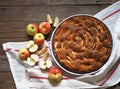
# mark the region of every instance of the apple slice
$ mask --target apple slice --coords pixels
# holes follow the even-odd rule
[[[32,53],[37,51],[38,50],[38,46],[39,45],[36,44],[32,45],[29,49],[30,53],[31,51]]]
[[[32,59],[33,58],[28,57],[26,62],[27,62],[28,65],[33,66],[37,63]]]
[[[41,60],[43,61],[40,61],[39,65],[42,70],[43,68],[43,70],[48,68],[48,69],[52,67],[52,63],[51,60],[45,60],[47,61]]]
[[[39,56],[36,54],[32,54],[30,57],[32,58],[34,62],[38,62],[39,60]]]
[[[48,51],[47,51],[43,54],[43,58],[45,62],[46,61],[49,55]]]
[[[47,49],[45,45],[42,49],[37,52],[38,56],[39,55],[46,53],[44,52],[47,51]]]
[[[34,41],[32,40],[28,41],[26,44],[26,48],[28,49],[34,45]]]
[[[51,25],[53,22],[51,16],[48,14],[47,15],[47,23],[48,21]]]
[[[54,22],[53,26],[56,27],[59,23],[59,18],[57,17],[56,16]]]

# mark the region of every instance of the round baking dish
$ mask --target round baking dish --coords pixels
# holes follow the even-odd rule
[[[112,53],[113,49],[113,34],[111,34],[111,32],[108,28],[103,22],[96,18],[90,15],[82,14],[75,14],[77,15],[73,15],[68,17],[61,21],[58,25],[54,30],[52,34],[50,42],[51,44],[51,48],[52,56],[57,65],[63,70],[68,73],[74,75],[83,75],[94,74],[98,72],[98,71],[105,70],[105,69],[109,64],[110,66],[110,64],[112,61],[114,54]],[[93,18],[96,20],[100,21],[105,27],[105,29],[106,27],[109,32],[112,40],[111,45],[111,51],[109,56],[107,60],[101,67],[96,70],[89,72],[84,73],[80,73],[74,72],[65,67],[61,64],[60,63],[58,60],[58,59],[54,51],[53,43],[53,39],[56,33],[56,32],[62,23],[74,17],[81,17],[81,16]]]

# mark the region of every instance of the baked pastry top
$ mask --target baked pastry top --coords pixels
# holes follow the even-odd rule
[[[103,66],[107,61],[108,60],[111,53],[112,47],[112,37],[109,30],[108,29],[102,22],[97,19],[90,16],[83,15],[81,16],[75,16],[68,19],[63,22],[56,30],[54,34],[52,42],[53,46],[54,56],[55,54],[56,59],[61,66],[69,71],[76,73],[80,73],[81,74],[85,73],[89,73],[97,70]]]

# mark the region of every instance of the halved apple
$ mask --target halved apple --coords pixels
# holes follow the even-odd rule
[[[50,60],[45,60],[47,61],[41,60],[39,64],[40,68],[44,70],[44,69],[48,69],[52,67],[52,61]]]
[[[29,51],[32,52],[32,53],[37,51],[38,50],[38,46],[39,45],[35,44],[29,48]]]
[[[26,48],[28,49],[34,45],[34,41],[32,40],[28,41],[26,44]]]
[[[36,54],[31,54],[30,57],[28,57],[26,61],[29,66],[35,66],[36,64],[39,60],[39,56]]]
[[[28,57],[26,61],[29,66],[35,66],[36,62],[30,57]]]
[[[34,62],[38,62],[39,60],[39,56],[37,54],[33,54],[30,56]]]
[[[39,64],[40,68],[44,70],[45,69],[47,68],[46,63],[44,60],[40,61]]]
[[[52,61],[50,60],[46,60],[46,66],[48,69],[52,67]]]
[[[26,47],[31,53],[32,51],[32,53],[37,51],[38,49],[38,45],[33,42],[35,41],[31,40],[26,43]]]

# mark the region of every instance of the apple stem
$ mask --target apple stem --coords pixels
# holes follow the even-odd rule
[[[34,29],[33,25],[32,28],[33,29]]]

